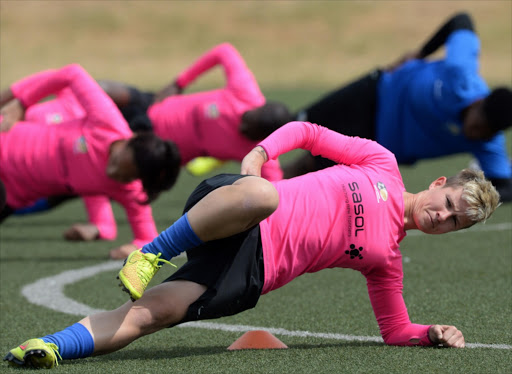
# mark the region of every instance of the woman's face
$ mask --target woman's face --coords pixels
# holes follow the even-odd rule
[[[135,163],[133,151],[128,145],[128,141],[120,141],[122,142],[117,142],[112,145],[107,167],[106,172],[108,177],[120,183],[128,183],[138,179],[138,171]]]
[[[473,222],[468,217],[466,212],[469,206],[467,202],[462,197],[463,190],[462,187],[453,188],[444,186],[446,182],[446,177],[441,177],[432,183],[427,191],[421,194],[413,210],[413,218],[416,225],[420,231],[430,234],[440,234],[458,230],[471,226]]]

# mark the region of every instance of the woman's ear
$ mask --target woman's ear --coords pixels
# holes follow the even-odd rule
[[[429,189],[431,189],[437,187],[441,187],[445,185],[446,183],[447,178],[444,176],[438,178],[430,184]]]

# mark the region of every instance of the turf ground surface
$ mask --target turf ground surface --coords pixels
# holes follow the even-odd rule
[[[161,87],[205,50],[222,41],[231,41],[243,54],[269,98],[283,100],[295,109],[339,85],[381,63],[391,62],[402,53],[419,45],[453,10],[471,10],[483,41],[482,72],[491,84],[512,84],[511,1],[392,1],[266,2],[198,1],[194,3],[175,1],[106,1],[22,1],[0,0],[0,88],[21,77],[40,70],[78,61],[96,77],[122,80],[150,88]],[[500,207],[492,218],[478,230],[440,236],[410,235],[402,242],[405,276],[404,296],[413,323],[444,323],[458,326],[473,347],[465,350],[391,347],[372,340],[342,340],[342,335],[380,337],[368,299],[364,278],[356,271],[337,269],[304,276],[261,299],[256,309],[214,322],[232,326],[253,326],[312,334],[275,335],[290,347],[286,350],[229,352],[225,349],[243,332],[200,328],[176,328],[145,337],[118,352],[107,356],[65,362],[56,369],[62,373],[336,373],[512,373],[512,203]],[[0,226],[0,351],[2,355],[24,340],[60,330],[82,318],[54,310],[51,300],[46,307],[33,304],[20,293],[25,285],[71,270],[80,270],[107,262],[108,249],[123,243],[132,236],[122,210],[115,206],[120,231],[116,242],[66,243],[60,234],[73,222],[86,220],[81,201],[73,201],[48,214],[10,219]],[[116,270],[109,270],[65,286],[63,292],[69,298],[95,309],[112,309],[127,300],[115,281]],[[401,168],[405,184],[412,193],[421,190],[439,175],[451,175],[468,164],[470,156],[460,155]],[[183,173],[175,189],[163,195],[153,206],[158,229],[163,230],[179,217],[186,197],[201,180]],[[58,300],[57,284],[37,293]],[[218,171],[237,172],[239,166],[231,162]],[[166,277],[172,269],[165,266],[152,284]],[[507,345],[509,349],[480,348],[476,345]],[[0,372],[20,373],[1,362]],[[216,83],[219,79],[205,82],[205,87]],[[321,337],[320,333],[335,335]]]
[[[402,373],[417,372],[440,373],[512,373],[512,268],[512,203],[500,207],[488,222],[462,233],[433,236],[411,234],[403,241],[401,246],[405,261],[404,294],[412,322],[421,323],[443,323],[457,325],[464,333],[468,344],[509,345],[508,349],[470,348],[463,350],[390,347],[375,341],[359,341],[275,334],[290,348],[282,351],[259,351],[229,352],[225,349],[243,332],[194,328],[175,328],[142,338],[121,351],[107,356],[64,362],[57,371],[69,373],[89,373],[158,372],[163,368],[176,373],[319,373],[345,372],[350,373]],[[10,218],[0,228],[0,352],[6,352],[26,339],[57,331],[77,321],[81,317],[52,310],[52,285],[40,293],[50,296],[49,307],[38,306],[29,302],[20,292],[23,287],[45,277],[51,277],[68,270],[78,270],[107,262],[108,249],[125,241],[131,234],[123,212],[114,204],[119,226],[119,238],[116,242],[68,243],[61,239],[61,233],[72,221],[84,221],[85,214],[80,201],[72,201],[47,214]],[[212,321],[235,326],[251,326],[317,333],[379,337],[379,331],[368,300],[364,278],[356,271],[336,269],[303,276],[283,288],[261,298],[256,308],[235,316]],[[113,309],[127,300],[117,285],[115,268],[65,286],[64,294],[69,298],[96,309]],[[191,190],[202,179],[183,173],[176,187],[159,198],[154,206],[154,215],[160,232],[179,217],[184,202]],[[439,174],[441,167],[448,176],[469,163],[469,156],[457,156],[434,161],[425,161],[412,168],[402,168],[405,185],[411,192],[419,191]],[[157,284],[174,269],[165,266],[151,284]],[[238,164],[230,163],[218,171],[237,172]],[[0,372],[19,372],[0,365]],[[294,92],[285,95],[291,104],[294,100]],[[285,155],[283,162],[296,155]],[[184,259],[176,259],[177,265],[183,264]]]

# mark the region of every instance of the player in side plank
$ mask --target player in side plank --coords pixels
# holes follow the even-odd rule
[[[346,136],[308,122],[290,122],[265,139],[244,158],[240,175],[222,174],[203,181],[191,194],[185,206],[184,215],[151,243],[130,254],[119,274],[122,285],[132,299],[117,309],[89,316],[63,330],[41,338],[29,339],[11,350],[4,359],[14,366],[55,367],[60,359],[66,360],[104,354],[118,350],[145,335],[186,322],[233,315],[254,307],[261,296],[285,285],[300,275],[328,268],[349,268],[361,272],[366,278],[370,300],[385,344],[405,346],[438,346],[464,348],[465,342],[462,332],[454,326],[439,324],[415,324],[410,321],[402,294],[403,283],[402,256],[398,245],[409,229],[431,234],[440,234],[463,229],[489,218],[499,204],[499,194],[482,172],[465,169],[452,178],[440,177],[419,193],[406,192],[394,155],[374,141]],[[291,179],[271,182],[260,177],[262,164],[298,147],[335,161],[337,165]],[[161,284],[146,290],[148,283],[161,266],[182,252],[187,252],[188,261]]]

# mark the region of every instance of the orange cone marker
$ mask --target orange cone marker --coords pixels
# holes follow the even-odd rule
[[[269,332],[262,330],[252,330],[245,333],[226,349],[230,350],[257,349],[283,349],[288,348],[285,344]]]

